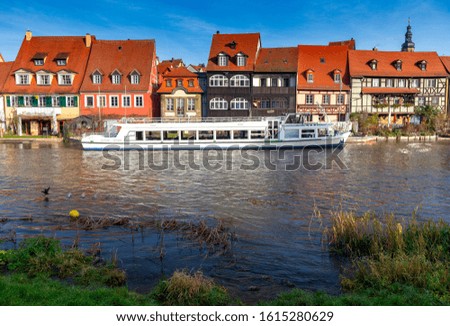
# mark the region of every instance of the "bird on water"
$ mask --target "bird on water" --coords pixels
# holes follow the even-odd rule
[[[41,191],[46,197],[49,193],[50,187],[46,188],[45,188]]]

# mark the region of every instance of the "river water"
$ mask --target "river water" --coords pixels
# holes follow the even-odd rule
[[[408,219],[416,209],[420,218],[442,218],[450,222],[450,142],[410,143],[380,142],[373,144],[349,144],[341,151],[294,151],[272,152],[265,151],[191,152],[86,152],[76,145],[26,143],[0,144],[0,238],[4,239],[0,247],[10,248],[25,237],[40,234],[57,237],[67,246],[77,242],[82,249],[88,249],[95,244],[99,245],[104,258],[117,257],[121,267],[127,271],[129,288],[141,292],[149,291],[162,276],[170,276],[176,269],[199,270],[249,303],[273,297],[278,293],[294,287],[338,293],[342,263],[327,252],[324,234],[330,211],[351,209],[361,213],[371,210],[381,214],[394,212],[397,216]],[[181,228],[163,231],[156,224],[162,221],[175,221],[182,225],[206,223],[210,228],[222,223],[229,235],[228,249],[207,247]],[[69,219],[68,213],[76,208],[82,216],[98,220],[128,218],[129,225],[107,226],[86,230]],[[40,191],[50,186],[49,196],[45,197]],[[140,224],[139,228],[129,227],[130,223]],[[313,213],[320,210],[320,217]]]

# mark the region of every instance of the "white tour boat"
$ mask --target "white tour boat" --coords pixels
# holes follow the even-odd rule
[[[129,150],[134,149],[141,150],[196,150],[213,148],[230,149],[267,149],[317,147],[333,147],[342,146],[346,141],[350,133],[346,128],[337,128],[337,125],[329,122],[308,122],[307,115],[291,114],[283,117],[235,118],[208,118],[200,120],[190,120],[186,118],[178,120],[150,119],[123,119],[115,124],[106,132],[102,134],[83,135],[81,142],[84,150]]]

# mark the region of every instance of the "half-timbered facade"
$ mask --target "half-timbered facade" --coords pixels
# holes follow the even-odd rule
[[[150,117],[159,116],[159,107],[156,92],[158,83],[155,46],[154,40],[97,40],[92,49],[81,89],[81,114],[97,118],[100,120],[115,119],[123,117]]]
[[[447,73],[447,85],[450,85],[450,56],[441,56],[440,58],[443,64],[446,69]],[[450,104],[449,106],[450,100],[450,93],[448,89],[447,90],[447,96],[446,100],[447,110],[447,115],[450,119]]]
[[[312,121],[318,121],[325,113],[331,121],[342,121],[346,119],[346,114],[349,110],[350,79],[348,69],[348,60],[347,55],[350,46],[354,47],[354,41],[349,41],[343,45],[337,45],[319,46],[301,45],[298,46],[298,65],[297,104],[296,111],[299,113],[310,113]]]
[[[404,52],[368,51],[357,50],[349,52],[349,61],[351,81],[351,111],[359,113],[378,114],[382,123],[387,125],[408,123],[414,113],[415,107],[429,105],[438,108],[443,112],[447,112],[446,93],[446,71],[436,52]]]
[[[92,44],[96,41],[94,36],[88,35],[84,36],[38,37],[32,36],[31,31],[27,31],[15,61],[6,80],[3,91],[6,97],[6,107],[5,111],[7,127],[15,130],[19,135],[24,134],[39,135],[37,134],[51,133],[55,134],[60,131],[64,122],[79,116],[80,108],[79,91],[85,72]]]
[[[289,113],[295,113],[296,103],[296,87],[297,65],[298,52],[296,47],[289,47],[287,48],[261,48],[258,55],[252,80],[252,104],[250,108],[252,116],[280,116]]]
[[[256,60],[261,46],[260,33],[240,34],[220,34],[218,33],[213,35],[207,67],[208,92],[207,95],[207,116],[212,117],[219,117],[250,116],[251,112],[252,92],[252,81]]]
[[[3,95],[3,88],[5,81],[8,77],[13,64],[13,62],[4,62],[4,60],[1,54],[0,55],[0,137],[3,135],[6,130],[6,125],[5,104],[5,98]]]

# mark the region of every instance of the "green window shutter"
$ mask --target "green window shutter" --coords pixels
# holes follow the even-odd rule
[[[38,105],[38,98],[36,96],[32,96],[32,107],[37,107]]]
[[[10,107],[11,107],[11,101],[10,96],[8,96],[6,97],[7,101],[7,106]]]
[[[74,107],[77,107],[78,105],[78,97],[76,96],[74,96]]]
[[[60,106],[62,107],[66,107],[66,97],[64,96],[60,96]]]
[[[18,105],[19,107],[23,107],[24,105],[24,97],[22,96],[18,96]]]
[[[52,98],[49,96],[47,96],[46,99],[46,107],[52,107]]]

